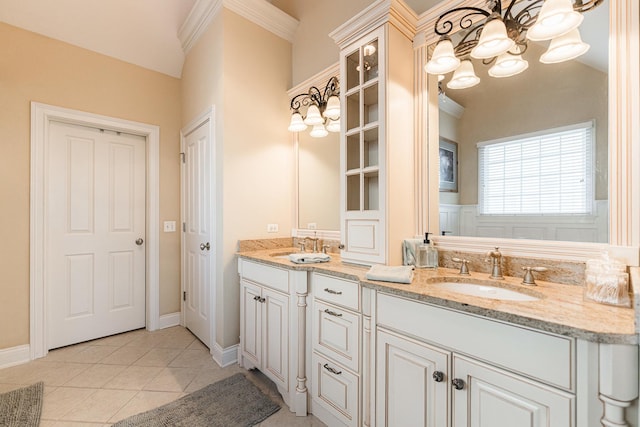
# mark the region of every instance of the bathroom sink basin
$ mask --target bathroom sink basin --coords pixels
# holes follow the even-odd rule
[[[500,300],[517,301],[525,302],[526,301],[536,301],[540,299],[534,296],[505,288],[480,284],[452,282],[439,282],[429,285],[431,286],[445,290],[462,294],[484,298]]]
[[[270,254],[269,256],[273,258],[284,259],[289,259],[289,255],[296,252],[289,251],[285,251],[287,252],[278,252]]]

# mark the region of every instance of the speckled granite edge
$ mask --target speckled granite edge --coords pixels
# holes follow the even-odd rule
[[[294,264],[281,255],[298,251],[293,247],[265,250],[238,252],[240,258],[248,259],[281,268],[322,273],[358,282],[365,287],[427,303],[489,318],[553,333],[594,342],[618,344],[638,344],[637,328],[638,322],[639,298],[634,294],[634,308],[623,308],[599,304],[583,300],[582,287],[539,281],[539,286],[533,289],[520,286],[521,278],[507,277],[505,281],[492,282],[493,285],[517,289],[522,292],[543,294],[543,298],[539,301],[532,303],[500,301],[474,297],[434,289],[428,286],[434,276],[447,276],[452,282],[461,277],[456,275],[456,270],[441,268],[436,271],[417,270],[411,285],[366,280],[365,275],[369,267],[343,263],[338,255],[332,253],[330,262],[314,264]],[[640,270],[634,267],[632,274],[636,283],[640,283]],[[485,273],[474,273],[473,277],[475,281],[486,281]]]

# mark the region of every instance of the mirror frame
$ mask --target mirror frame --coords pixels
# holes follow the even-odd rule
[[[609,0],[610,15],[609,26],[609,92],[608,96],[609,126],[609,244],[554,241],[502,239],[452,236],[438,236],[433,239],[441,249],[471,252],[484,252],[497,245],[505,255],[541,258],[563,259],[581,262],[599,256],[605,249],[631,266],[640,266],[640,196],[640,168],[632,166],[640,164],[640,10],[637,0]],[[450,0],[444,1],[420,16],[414,44],[414,61],[416,80],[415,141],[420,167],[416,176],[416,199],[417,236],[430,229],[439,229],[439,183],[437,163],[439,134],[437,96],[428,96],[437,92],[437,78],[429,78],[423,67],[428,60],[427,47],[439,40],[433,31],[435,21],[445,11],[462,5],[483,7],[485,0]]]
[[[299,132],[290,132],[294,153],[294,162],[293,199],[293,220],[292,237],[313,237],[315,233],[319,238],[340,241],[340,230],[327,230],[321,229],[315,230],[299,228],[299,204],[300,200],[299,193],[300,192],[299,183],[300,170],[299,163]],[[339,61],[304,81],[289,89],[287,92],[289,99],[300,93],[306,93],[312,85],[320,88],[325,87],[327,83],[332,76],[339,76],[340,72]],[[339,211],[339,206],[335,208]]]

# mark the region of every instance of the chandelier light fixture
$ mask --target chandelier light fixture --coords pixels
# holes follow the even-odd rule
[[[454,72],[452,79],[447,83],[447,87],[453,89],[469,88],[478,84],[480,80],[475,73],[470,58],[482,60],[483,65],[492,65],[488,72],[490,76],[498,78],[513,76],[528,69],[528,62],[522,58],[530,41],[550,41],[548,49],[540,58],[540,62],[547,64],[562,62],[575,58],[583,54],[589,49],[589,45],[582,42],[578,28],[583,21],[583,13],[600,5],[605,0],[530,0],[526,2],[515,0],[487,0],[487,10],[476,7],[458,7],[445,12],[436,20],[434,31],[440,38],[430,59],[425,66],[425,71],[430,74],[442,75]],[[451,36],[461,30],[462,38],[454,45]]]
[[[329,80],[323,91],[314,86],[309,89],[308,93],[299,94],[293,97],[290,104],[290,108],[292,112],[290,123],[288,130],[292,132],[301,132],[311,125],[310,137],[319,138],[327,136],[329,132],[340,132],[340,116],[339,81],[337,77],[333,76]],[[306,113],[303,117],[303,111],[306,107]]]

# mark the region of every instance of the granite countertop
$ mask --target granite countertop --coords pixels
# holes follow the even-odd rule
[[[416,269],[412,283],[405,284],[367,280],[365,275],[369,267],[343,263],[338,254],[331,254],[331,261],[325,263],[307,264],[293,264],[285,255],[297,251],[294,247],[240,252],[239,257],[293,270],[314,271],[360,282],[362,286],[387,293],[514,324],[594,342],[620,344],[638,344],[638,333],[634,308],[639,305],[636,293],[631,308],[611,306],[584,300],[582,286],[560,284],[536,280],[537,286],[521,285],[521,278],[507,277],[503,280],[491,280],[486,273],[471,272],[471,276],[459,276],[457,270],[441,268],[435,271]],[[505,288],[540,298],[534,301],[514,301],[498,300],[466,295],[432,286],[433,282],[450,281],[471,281],[481,284]],[[638,283],[634,278],[640,279],[637,268],[631,270],[631,283]]]

